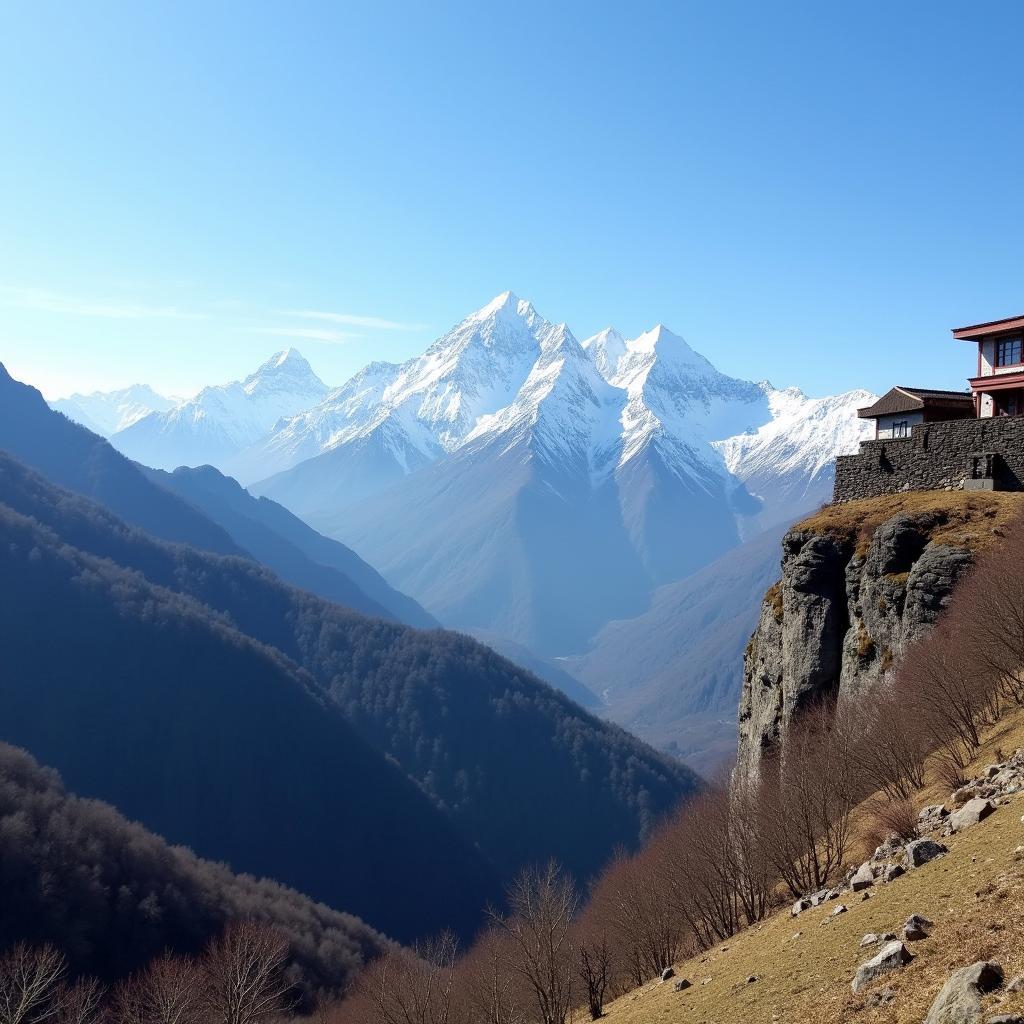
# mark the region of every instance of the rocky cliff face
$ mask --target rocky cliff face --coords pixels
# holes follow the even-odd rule
[[[765,595],[758,625],[746,650],[739,716],[738,778],[747,778],[756,772],[764,749],[783,739],[794,714],[817,699],[858,700],[892,674],[905,648],[935,622],[961,576],[973,561],[975,551],[1000,533],[1008,495],[931,495],[907,495],[901,500],[856,502],[831,508],[791,529],[783,539],[782,578]]]

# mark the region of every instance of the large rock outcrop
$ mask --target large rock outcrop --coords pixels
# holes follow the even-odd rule
[[[738,779],[755,776],[763,751],[783,739],[794,714],[818,699],[859,700],[890,676],[907,646],[927,630],[947,604],[958,580],[973,561],[974,552],[998,534],[1008,512],[1004,495],[931,494],[836,505],[792,528],[783,539],[782,579],[766,593],[757,627],[746,650],[739,716]]]

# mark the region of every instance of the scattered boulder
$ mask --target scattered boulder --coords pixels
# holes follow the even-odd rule
[[[934,925],[930,919],[917,914],[910,916],[904,924],[902,932],[904,941],[918,941],[928,937],[930,928]]]
[[[1007,1014],[998,1014],[987,1018],[986,1024],[1024,1024],[1024,1016],[1013,1013]]]
[[[664,982],[669,980],[675,976],[675,972],[673,967],[669,966],[669,967],[664,968],[661,974],[661,981]]]
[[[858,892],[867,888],[873,885],[875,880],[875,876],[873,868],[870,862],[865,862],[853,875],[850,881],[850,887],[853,892]]]
[[[867,933],[862,938],[860,942],[860,947],[866,947],[877,944],[879,941],[879,935],[875,933]]]
[[[838,897],[839,893],[839,889],[821,889],[809,896],[812,906],[817,906],[834,899]]]
[[[906,873],[902,865],[898,864],[889,864],[884,867],[880,876],[883,882],[887,884]]]
[[[919,813],[919,820],[924,821],[943,818],[950,814],[943,804],[925,806]]]
[[[856,994],[872,982],[885,974],[898,970],[910,962],[912,956],[901,941],[888,942],[874,957],[860,965],[851,984],[852,991]]]
[[[829,917],[834,918],[838,916],[847,912],[848,910],[847,906],[843,904],[839,904],[833,909],[829,915]]]
[[[978,823],[994,812],[995,806],[990,799],[975,798],[968,801],[950,816],[949,823],[950,830],[954,833]]]
[[[905,851],[909,868],[914,868],[922,866],[937,857],[948,852],[948,848],[943,844],[931,839],[917,839],[906,845]]]
[[[803,897],[795,901],[791,910],[791,914],[793,917],[797,916],[804,911],[811,908],[814,905],[809,898]]]
[[[692,983],[687,978],[679,978],[674,985],[674,991],[680,992],[690,988]]]
[[[1003,979],[1002,969],[996,962],[981,961],[959,969],[950,976],[932,1004],[924,1024],[973,1024],[981,1020],[982,1010],[981,995],[998,987]]]

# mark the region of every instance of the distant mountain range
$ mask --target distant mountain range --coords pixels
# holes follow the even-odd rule
[[[256,493],[278,502],[317,530],[353,548],[389,581],[447,626],[464,630],[529,664],[571,695],[593,705],[591,691],[607,689],[594,652],[609,650],[599,638],[608,625],[657,614],[660,589],[685,581],[745,543],[830,499],[835,455],[855,451],[866,430],[855,411],[874,397],[862,389],[824,398],[728,376],[663,325],[628,340],[611,327],[580,343],[566,325],[549,322],[528,302],[506,292],[455,325],[420,355],[400,364],[372,362],[339,388],[328,389],[294,350],[276,355],[245,381],[205,390],[189,403],[154,413],[111,435],[111,443],[137,460],[160,467],[212,464]],[[665,618],[666,644],[687,646],[677,621]],[[571,664],[586,665],[589,678],[568,679]],[[717,588],[723,602],[742,602],[742,596]],[[673,736],[642,732],[653,740],[671,744]],[[681,678],[680,693],[698,683]],[[739,684],[739,658],[730,668]],[[618,717],[614,700],[605,711]]]
[[[864,432],[855,410],[872,396],[860,390],[825,400],[728,377],[663,326],[628,341],[610,329],[580,344],[564,324],[552,324],[508,292],[468,317],[416,358],[401,365],[374,363],[309,410],[278,425],[264,440],[230,460],[228,468],[256,491],[278,500],[321,530],[348,543],[448,625],[502,635],[545,656],[579,653],[607,622],[644,613],[656,587],[683,578],[759,531],[829,499],[834,454],[854,449]]]

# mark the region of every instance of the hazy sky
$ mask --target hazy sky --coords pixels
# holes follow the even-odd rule
[[[241,376],[275,350],[294,343],[332,385],[371,359],[403,359],[495,294],[510,288],[582,337],[612,323],[629,335],[663,320],[726,371],[820,394],[862,385],[879,391],[894,383],[961,387],[973,364],[966,346],[949,340],[949,327],[1023,312],[1024,88],[1019,50],[1024,14],[1021,3],[553,3],[110,3],[4,3],[0,42],[0,361],[49,394],[145,381],[173,394]]]

